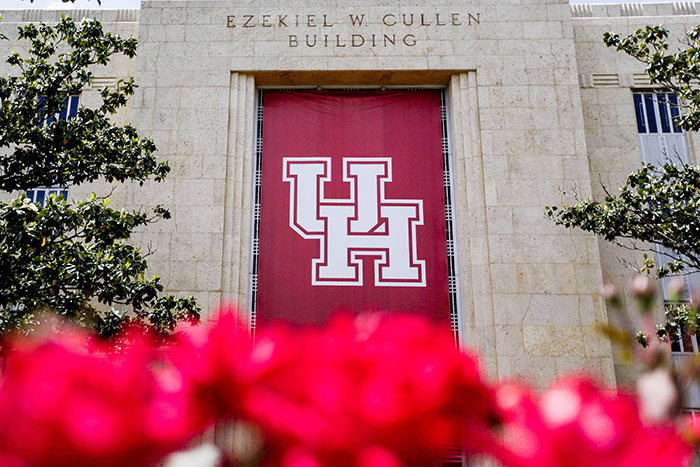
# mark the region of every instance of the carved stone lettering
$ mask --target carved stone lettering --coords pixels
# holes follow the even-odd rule
[[[321,11],[307,14],[238,14],[226,16],[226,28],[254,28],[258,26],[265,28],[291,28],[293,34],[288,34],[288,47],[296,48],[331,47],[344,48],[349,46],[353,48],[374,47],[415,47],[418,42],[416,35],[407,33],[406,28],[435,28],[473,26],[481,23],[480,12],[444,12],[400,13],[389,11],[376,16],[365,13],[350,13],[345,17],[337,17]],[[317,34],[312,33],[319,28],[332,28],[336,24],[344,24],[352,28],[350,33],[342,35]],[[390,28],[397,33],[382,32],[371,29],[380,25]],[[304,30],[309,30],[310,34],[303,33]]]
[[[365,16],[365,14],[357,15],[349,14],[350,19],[351,23],[353,26],[362,26]]]

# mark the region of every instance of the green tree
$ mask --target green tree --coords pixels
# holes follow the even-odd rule
[[[603,202],[589,199],[570,206],[546,207],[546,215],[559,225],[581,228],[627,248],[653,252],[656,245],[665,247],[673,261],[665,265],[656,265],[659,277],[693,268],[700,268],[700,220],[697,213],[700,208],[700,167],[674,160],[674,154],[667,154],[668,162],[662,166],[644,165],[636,172],[630,175],[617,194],[607,192]],[[700,75],[700,25],[687,32],[684,48],[669,53],[668,31],[660,26],[648,26],[626,37],[611,33],[604,34],[604,41],[608,47],[613,47],[646,64],[646,72],[652,84],[661,85],[681,98],[683,112],[677,123],[686,131],[697,131],[700,127],[700,89],[697,85]],[[645,256],[647,268],[654,267],[653,260]]]
[[[135,229],[170,215],[160,206],[150,213],[117,211],[108,207],[109,199],[92,196],[90,200],[70,202],[59,197],[51,197],[42,205],[34,204],[23,194],[12,202],[0,203],[0,339],[10,331],[31,331],[41,318],[43,312],[49,310],[107,337],[116,333],[127,323],[139,322],[162,333],[171,331],[179,319],[199,319],[199,308],[193,298],[159,297],[163,288],[158,277],[146,279],[146,254],[126,242]],[[105,32],[98,21],[90,20],[77,24],[73,20],[64,18],[55,26],[30,24],[19,28],[19,40],[28,41],[29,49],[26,58],[14,51],[6,61],[18,71],[9,77],[0,77],[0,166],[0,190],[23,191],[40,186],[72,186],[100,179],[112,182],[162,180],[170,170],[167,163],[158,161],[154,154],[156,147],[151,139],[141,138],[132,126],[115,126],[110,119],[134,92],[134,80],[122,81],[100,91],[101,103],[93,108],[80,107],[75,118],[54,118],[66,105],[67,99],[92,83],[91,67],[105,65],[114,54],[135,55],[137,42],[134,38],[124,39]]]

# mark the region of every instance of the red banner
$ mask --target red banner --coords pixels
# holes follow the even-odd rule
[[[448,279],[439,91],[306,92],[266,91],[264,95],[261,208],[258,279],[257,323],[262,324],[279,319],[297,323],[323,323],[333,311],[340,309],[356,312],[371,310],[419,312],[439,320],[449,320]]]

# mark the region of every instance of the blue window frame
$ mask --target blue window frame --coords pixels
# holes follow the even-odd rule
[[[52,187],[39,187],[27,191],[26,196],[34,203],[43,206],[46,200],[51,196],[59,196],[66,200],[68,199],[68,187],[64,186],[54,186]],[[50,117],[41,119],[41,125],[48,125],[56,120],[71,119],[77,116],[79,105],[79,95],[73,95],[67,97],[65,104],[61,111]]]

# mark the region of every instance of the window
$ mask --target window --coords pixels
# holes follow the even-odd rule
[[[687,142],[683,130],[677,125],[677,120],[680,115],[680,107],[677,97],[672,93],[660,92],[633,93],[637,127],[639,136],[642,160],[646,163],[656,166],[660,166],[666,163],[677,163],[684,164],[689,162]],[[673,346],[673,351],[678,353],[699,352],[697,336],[684,333]],[[700,292],[700,272],[681,276],[684,282],[684,301],[689,301],[691,295]],[[665,303],[670,295],[669,288],[674,277],[661,279],[661,284]],[[657,247],[657,264],[665,264],[671,261],[671,257],[667,255],[663,248]]]
[[[54,187],[48,188],[44,187],[40,187],[27,191],[27,197],[34,203],[38,204],[39,206],[43,206],[45,201],[50,195],[56,196],[60,196],[64,199],[68,198],[68,187]]]
[[[681,404],[683,413],[691,414],[696,421],[700,415],[700,386],[694,378],[682,378],[680,382],[682,398]],[[678,368],[690,368],[696,356],[694,355],[675,354],[674,352],[673,357],[674,365]]]
[[[39,187],[27,191],[27,197],[33,202],[42,207],[49,196],[60,196],[64,199],[68,199],[68,187],[64,186],[54,186],[52,187]],[[65,105],[61,111],[50,117],[41,119],[41,126],[48,125],[57,120],[67,119],[71,119],[76,117],[79,105],[79,95],[68,96]]]
[[[57,120],[69,119],[76,118],[79,105],[79,95],[74,95],[72,96],[68,96],[65,105],[60,112],[46,118],[42,118],[41,122],[42,126],[47,125]],[[41,98],[39,103],[43,102],[43,98]]]
[[[673,93],[634,93],[634,100],[637,124],[643,161],[657,166],[661,166],[668,161],[688,162],[688,155],[686,139],[682,130],[677,124],[677,120],[680,115],[680,108],[677,98]]]
[[[657,166],[667,163],[684,164],[689,162],[687,143],[683,131],[677,124],[677,120],[680,115],[680,108],[678,100],[674,94],[665,92],[645,92],[633,94],[635,108],[636,120],[640,143],[641,154],[643,162]],[[700,352],[698,333],[685,332],[682,326],[672,345],[674,365],[679,368],[684,366]],[[682,406],[696,416],[700,407],[700,385],[690,382],[684,388]],[[682,301],[688,303],[691,296],[700,293],[700,272],[680,276],[684,282]],[[677,276],[660,280],[665,305],[672,305],[669,301],[671,281],[677,280]],[[656,247],[657,264],[666,264],[672,260],[663,247]]]

